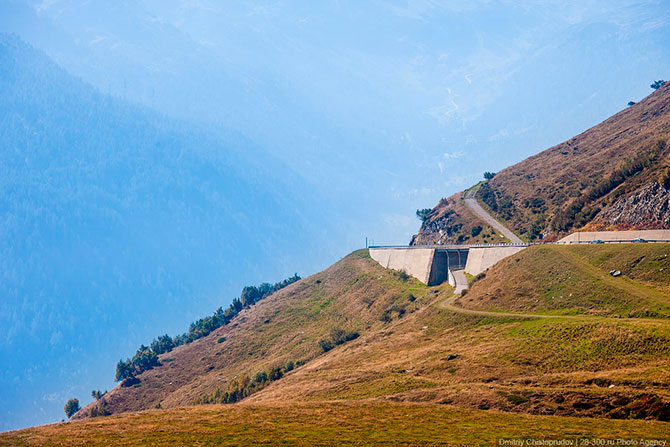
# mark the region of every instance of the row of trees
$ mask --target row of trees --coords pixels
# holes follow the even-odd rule
[[[190,343],[209,334],[216,329],[227,324],[244,309],[249,307],[271,294],[301,279],[300,275],[295,275],[275,284],[263,283],[258,286],[248,286],[244,287],[239,298],[235,298],[227,310],[220,307],[210,316],[205,317],[191,323],[188,332],[178,335],[173,338],[166,334],[154,339],[149,346],[141,345],[132,359],[121,360],[117,363],[115,381],[133,380],[137,374],[160,365],[158,358],[160,354],[171,351],[174,347]]]
[[[224,389],[218,389],[213,394],[204,396],[197,400],[197,403],[202,404],[221,403],[225,404],[237,402],[254,393],[260,390],[272,382],[280,379],[286,373],[303,364],[301,361],[296,362],[288,361],[282,366],[274,366],[267,370],[259,371],[252,377],[245,375],[233,381]]]

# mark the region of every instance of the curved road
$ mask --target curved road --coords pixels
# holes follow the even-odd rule
[[[465,193],[464,199],[465,204],[474,212],[488,224],[508,238],[511,243],[523,243],[523,241],[511,231],[503,225],[481,207],[474,196],[478,188],[474,188]]]

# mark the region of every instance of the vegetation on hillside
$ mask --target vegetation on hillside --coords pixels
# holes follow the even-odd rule
[[[301,279],[296,273],[291,277],[275,284],[263,283],[258,286],[245,286],[239,298],[235,298],[225,312],[221,306],[210,316],[199,319],[191,324],[187,333],[177,335],[173,338],[166,334],[154,339],[150,346],[141,345],[131,359],[121,360],[117,363],[115,381],[123,381],[126,386],[134,384],[136,375],[153,368],[159,365],[158,356],[166,352],[170,352],[174,347],[189,343],[206,336],[216,329],[229,323],[240,311],[249,307],[271,294]]]
[[[467,244],[488,243],[507,242],[507,239],[503,237],[487,224],[482,221],[465,206],[460,193],[451,197],[441,200],[435,208],[431,209],[417,210],[423,223],[420,232],[412,238],[410,245],[451,244]]]

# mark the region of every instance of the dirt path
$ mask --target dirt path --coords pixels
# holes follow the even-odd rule
[[[581,316],[561,316],[537,314],[531,314],[507,312],[495,312],[475,310],[465,308],[455,305],[455,300],[461,296],[462,290],[468,289],[467,279],[463,270],[452,271],[456,284],[454,294],[450,297],[442,301],[437,305],[440,307],[455,312],[464,314],[481,316],[504,317],[527,318],[554,318],[573,319],[584,318]]]
[[[463,270],[456,270],[451,272],[453,273],[456,284],[454,292],[451,296],[439,302],[437,305],[442,308],[458,313],[470,315],[494,317],[531,318],[558,319],[576,320],[581,319],[587,319],[591,320],[598,319],[612,319],[614,318],[592,315],[562,315],[540,314],[505,312],[497,312],[469,309],[455,305],[456,299],[461,296],[462,290],[468,289],[467,279]],[[659,318],[627,318],[623,321],[642,321],[646,322],[653,321],[660,321],[668,324],[670,320]],[[601,272],[594,267],[587,264],[590,268],[594,269],[597,276],[600,277]],[[638,289],[638,286],[629,283],[628,286]],[[585,269],[586,273],[592,274],[590,270]],[[577,258],[577,261],[583,262]],[[649,290],[644,289],[645,291],[650,292]],[[556,247],[561,249],[564,247]],[[616,278],[607,277],[611,279]]]
[[[464,199],[465,205],[468,207],[488,224],[501,233],[512,243],[523,243],[523,241],[510,230],[492,216],[485,210],[482,208],[474,197],[474,195],[478,188],[474,188],[465,193]]]

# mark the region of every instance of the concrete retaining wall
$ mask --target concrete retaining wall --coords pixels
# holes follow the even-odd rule
[[[465,268],[465,272],[474,275],[481,273],[501,260],[507,257],[517,253],[525,248],[525,246],[513,246],[509,247],[474,248],[470,248]]]
[[[587,243],[596,240],[601,240],[604,242],[624,242],[639,238],[649,241],[670,241],[670,230],[634,230],[632,231],[608,231],[586,232],[576,232],[559,240],[558,243]]]
[[[414,248],[410,249],[396,248],[370,248],[369,251],[371,257],[381,265],[386,268],[398,270],[403,270],[410,275],[416,278],[425,284],[429,285],[435,249],[424,249]]]

